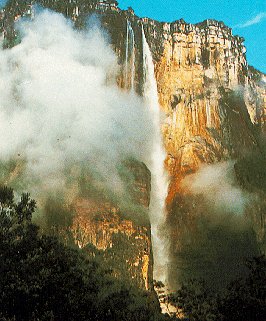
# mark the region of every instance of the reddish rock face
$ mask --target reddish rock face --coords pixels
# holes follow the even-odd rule
[[[120,277],[128,276],[140,286],[144,288],[149,289],[151,285],[152,258],[149,226],[140,226],[127,219],[123,219],[119,208],[115,207],[110,203],[103,204],[87,199],[77,199],[75,204],[76,212],[71,229],[76,243],[81,248],[86,248],[87,244],[92,244],[99,250],[103,250],[105,259],[109,262],[115,276]]]
[[[131,161],[127,163],[127,168],[132,175],[131,185],[128,181],[127,191],[132,197],[132,201],[135,207],[134,211],[130,214],[131,209],[125,205],[119,206],[120,201],[116,202],[104,194],[102,198],[93,198],[92,196],[80,197],[74,199],[72,206],[75,212],[71,229],[74,238],[74,242],[81,248],[85,248],[90,244],[94,245],[97,249],[102,251],[105,259],[115,276],[122,278],[129,278],[139,286],[148,289],[152,287],[152,256],[150,228],[148,217],[140,217],[147,214],[150,196],[150,174],[145,165],[137,162]],[[139,213],[136,212],[138,207]]]
[[[168,153],[167,165],[171,174],[175,175],[177,171],[185,174],[196,170],[200,163],[209,163],[232,157],[237,157],[257,145],[251,124],[263,121],[260,115],[254,114],[254,110],[261,111],[265,108],[262,97],[259,105],[247,107],[246,91],[251,91],[251,85],[255,85],[249,73],[245,56],[245,48],[241,38],[232,36],[231,29],[216,21],[208,20],[201,24],[193,25],[180,21],[170,24],[164,24],[157,28],[156,41],[160,38],[162,45],[159,52],[155,53],[156,61],[155,65],[160,102],[166,116],[163,128],[166,149]],[[152,21],[147,21],[147,32],[151,31],[154,24]],[[151,34],[148,41],[155,42]],[[257,82],[255,86],[261,86]],[[237,126],[237,130],[233,129]]]

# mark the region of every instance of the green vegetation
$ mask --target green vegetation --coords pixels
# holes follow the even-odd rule
[[[255,81],[259,82],[261,80],[262,74],[261,72],[252,66],[249,66],[248,69],[248,73],[250,78]]]
[[[251,192],[266,192],[266,173],[265,169],[266,163],[266,159],[265,152],[258,151],[244,157],[238,160],[235,165],[235,170],[237,178],[242,187]]]
[[[190,280],[182,285],[181,289],[170,296],[169,301],[178,308],[183,310],[186,317],[191,321],[257,321],[261,321],[265,320],[266,312],[266,260],[265,256],[260,256],[247,261],[246,265],[249,270],[248,277],[240,278],[232,282],[224,291],[219,293],[215,292],[208,287],[204,280]]]
[[[78,321],[86,320],[103,321],[130,321],[149,321],[164,320],[164,316],[161,315],[158,303],[153,294],[125,284],[113,277],[110,271],[104,268],[99,256],[95,255],[93,247],[85,249],[84,253],[78,249],[68,247],[58,241],[56,237],[41,235],[37,226],[32,223],[32,215],[36,207],[35,201],[30,198],[29,194],[23,194],[20,201],[15,202],[13,190],[6,187],[0,187],[0,316],[0,320],[39,321]]]

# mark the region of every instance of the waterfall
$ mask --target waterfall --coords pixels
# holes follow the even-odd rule
[[[127,20],[127,27],[126,48],[126,58],[125,65],[126,63],[125,70],[125,82],[127,88],[128,86],[133,91],[134,91],[134,87],[135,69],[135,38],[134,31],[131,25],[130,21]]]
[[[130,23],[129,24],[129,28],[132,41],[131,42],[131,76],[130,80],[131,82],[130,87],[134,92],[134,87],[135,69],[135,37],[133,29]]]
[[[160,106],[158,100],[157,84],[155,76],[154,67],[152,56],[148,43],[147,43],[144,31],[142,26],[143,52],[144,84],[144,97],[152,117],[155,131],[152,149],[152,154],[150,168],[152,175],[152,186],[150,208],[150,215],[154,264],[154,279],[159,280],[163,282],[167,282],[168,249],[166,238],[161,235],[164,234],[160,231],[164,224],[166,215],[165,202],[168,190],[168,186],[167,175],[164,167],[165,153],[163,146],[161,133],[160,110]]]
[[[125,66],[125,82],[127,88],[128,71],[128,60],[129,44],[129,22],[127,19],[127,25],[126,40],[126,51]]]
[[[212,123],[211,115],[210,102],[208,99],[206,102],[205,108],[206,110],[206,127],[209,128],[211,127]]]

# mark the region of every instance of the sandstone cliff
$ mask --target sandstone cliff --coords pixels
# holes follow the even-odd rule
[[[257,241],[262,252],[265,248],[265,193],[262,187],[250,196],[252,200],[241,213],[242,217],[235,217],[231,209],[213,208],[209,198],[199,189],[192,192],[181,182],[190,174],[194,173],[205,164],[211,164],[231,160],[236,161],[235,168],[238,174],[234,186],[240,183],[247,190],[242,182],[248,180],[244,177],[256,177],[257,183],[265,178],[265,150],[263,139],[265,128],[265,76],[247,64],[243,39],[232,35],[232,30],[220,22],[208,20],[196,25],[187,24],[182,20],[171,23],[161,23],[148,19],[143,19],[143,24],[148,36],[148,40],[153,51],[160,103],[166,115],[162,128],[167,156],[165,163],[171,176],[167,201],[168,211],[168,231],[171,242],[170,250],[171,260],[169,271],[169,277],[172,288],[178,286],[180,281],[189,277],[207,277],[211,284],[219,288],[243,271],[235,267],[246,257],[257,254],[256,243]],[[259,165],[254,163],[249,167],[250,173],[245,169],[246,159],[259,159]],[[239,231],[231,227],[239,225]],[[232,203],[228,194],[227,203]],[[239,166],[244,170],[239,173]],[[216,193],[209,189],[208,193]],[[230,175],[235,176],[234,171]],[[255,238],[252,231],[256,233]]]
[[[86,248],[86,246],[91,244],[101,251],[106,263],[116,277],[134,282],[139,286],[148,289],[152,287],[152,251],[151,244],[150,225],[148,220],[147,209],[149,205],[150,191],[150,173],[144,164],[130,161],[127,165],[127,170],[132,176],[131,181],[126,175],[127,185],[127,192],[129,199],[127,205],[124,197],[123,201],[114,199],[99,190],[96,197],[87,190],[74,199],[71,205],[74,209],[73,221],[70,227],[74,242],[81,248]],[[88,184],[91,183],[89,179],[85,178]]]
[[[117,54],[121,70],[117,80],[118,84],[127,91],[132,85],[127,74],[132,73],[133,85],[140,96],[143,92],[143,61],[141,27],[143,27],[153,55],[158,88],[159,101],[165,116],[162,129],[167,156],[165,164],[170,176],[169,194],[167,198],[168,216],[168,230],[173,258],[173,265],[179,265],[181,248],[186,246],[179,241],[186,235],[190,236],[200,228],[198,219],[211,211],[205,201],[198,195],[194,195],[183,186],[181,182],[187,175],[195,172],[204,164],[212,164],[223,161],[232,160],[237,162],[235,168],[237,182],[247,191],[251,190],[256,194],[252,209],[244,214],[250,218],[258,240],[262,245],[265,239],[265,191],[262,186],[254,187],[257,183],[250,183],[249,174],[254,172],[258,180],[262,179],[265,160],[263,141],[263,134],[265,130],[266,91],[264,75],[248,65],[245,53],[244,38],[232,35],[232,30],[221,22],[209,20],[193,25],[181,20],[170,23],[163,23],[146,18],[138,18],[131,9],[124,11],[120,10],[115,3],[104,2],[88,3],[70,1],[60,5],[58,1],[43,0],[35,2],[63,13],[73,19],[77,28],[82,28],[86,22],[87,15],[95,12],[99,14],[103,27],[108,29],[113,47]],[[76,244],[83,246],[90,242],[112,256],[123,257],[133,278],[143,279],[139,282],[148,287],[152,265],[149,226],[135,225],[131,220],[123,218],[121,209],[108,200],[100,203],[90,198],[78,197],[73,204],[77,215],[74,218],[72,228]],[[26,14],[31,14],[31,4],[36,1],[26,1],[24,7],[19,6],[17,2],[13,1],[12,11],[2,13],[2,29],[7,44],[14,45],[15,32],[11,22]],[[146,180],[140,182],[140,177],[136,180],[140,193],[136,199],[143,205],[148,206],[149,178],[146,170]],[[111,253],[116,244],[113,238],[121,234],[135,251],[132,257],[127,256],[123,250]],[[134,33],[133,51],[129,52],[127,35],[128,21]],[[248,158],[255,154],[260,160],[259,171]],[[201,234],[194,240],[195,244],[204,238]],[[173,278],[177,278],[176,272],[170,272]],[[131,172],[136,173],[136,167]]]
[[[265,178],[265,149],[264,145],[265,123],[265,75],[249,66],[246,60],[244,39],[233,35],[231,30],[221,22],[210,20],[194,25],[179,20],[172,23],[162,23],[146,18],[141,19],[135,16],[133,10],[110,15],[113,21],[119,20],[123,29],[128,29],[124,20],[129,20],[135,34],[135,66],[134,85],[138,93],[142,93],[143,72],[141,26],[143,27],[153,55],[158,88],[159,101],[165,116],[162,129],[167,156],[165,163],[170,175],[170,181],[167,202],[168,213],[166,230],[170,241],[170,252],[169,279],[173,288],[179,285],[179,280],[188,277],[205,277],[208,273],[211,285],[221,287],[244,270],[240,263],[245,258],[253,255],[265,250],[265,192],[259,182]],[[188,175],[196,172],[204,165],[227,162],[237,162],[229,175],[225,170],[224,177],[230,176],[232,188],[242,187],[245,206],[238,211],[233,208],[215,208],[200,191],[192,192],[183,186],[183,181]],[[112,25],[106,13],[103,19],[111,31],[113,42],[121,61],[122,71],[118,82],[127,89],[129,85],[123,72],[126,57],[125,53],[126,33],[112,33]],[[257,187],[251,194],[246,182],[256,176],[252,181]],[[239,198],[233,201],[224,190],[225,204],[238,203]]]

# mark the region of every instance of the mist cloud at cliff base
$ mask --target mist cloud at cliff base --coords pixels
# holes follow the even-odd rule
[[[197,172],[186,177],[182,183],[182,193],[178,194],[174,202],[172,212],[168,220],[171,237],[174,241],[171,248],[171,262],[169,270],[170,281],[176,290],[181,283],[191,279],[205,279],[210,288],[217,290],[224,288],[230,281],[244,275],[247,271],[244,265],[245,260],[259,254],[259,245],[248,210],[255,199],[253,195],[240,188],[236,180],[233,161],[209,165],[202,165]]]
[[[10,49],[0,50],[0,156],[1,168],[6,171],[6,175],[2,174],[1,182],[15,185],[25,191],[29,191],[34,198],[41,194],[67,191],[70,196],[76,192],[72,181],[84,174],[78,165],[83,166],[91,176],[93,182],[97,182],[97,188],[111,191],[119,196],[124,194],[124,186],[117,169],[123,161],[129,158],[144,162],[148,161],[150,140],[153,130],[148,111],[141,98],[132,93],[124,92],[115,84],[118,71],[116,57],[109,43],[105,32],[99,27],[99,23],[89,23],[87,30],[81,31],[74,30],[71,22],[60,15],[43,9],[33,21],[22,21],[17,24],[21,38],[21,43]],[[68,191],[71,184],[72,193]]]
[[[201,195],[208,203],[209,207],[213,209],[215,213],[224,213],[243,214],[247,205],[251,199],[251,195],[246,192],[239,187],[234,174],[234,161],[228,161],[210,165],[202,165],[196,173],[188,176],[182,181],[182,186],[194,195]]]

